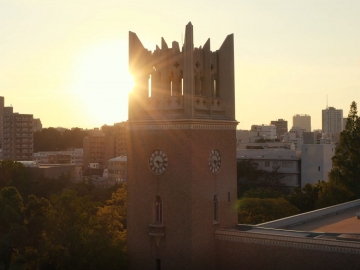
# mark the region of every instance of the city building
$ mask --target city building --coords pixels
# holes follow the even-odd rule
[[[251,131],[256,133],[257,140],[258,139],[273,140],[277,138],[277,130],[275,125],[253,125],[252,124],[250,132]]]
[[[89,167],[90,163],[98,163],[102,169],[106,168],[108,160],[115,157],[115,138],[113,134],[106,134],[97,128],[89,131],[89,135],[83,139],[83,166],[84,170]]]
[[[71,164],[38,164],[34,161],[18,161],[20,162],[26,167],[30,174],[30,177],[34,179],[41,177],[45,177],[50,179],[54,178],[58,178],[64,176],[69,176],[71,181],[75,182],[76,183],[81,181],[81,167],[76,166]]]
[[[303,144],[316,144],[317,142],[317,137],[315,132],[304,132],[303,135]]]
[[[323,110],[322,111],[322,132],[326,134],[339,134],[343,129],[343,110],[341,109],[337,109],[333,107],[328,107],[327,109]]]
[[[281,182],[288,188],[300,187],[300,180],[301,182],[300,173],[301,172],[300,165],[300,159],[297,155],[296,150],[284,149],[278,148],[280,149],[237,149],[237,161],[250,160],[258,165],[258,169],[263,170],[270,172],[276,169],[282,176]]]
[[[305,128],[295,126],[291,128],[289,132],[284,133],[283,138],[283,142],[290,143],[294,144],[296,150],[301,150],[301,146],[303,143],[303,135],[306,130],[305,129]]]
[[[279,119],[276,121],[272,121],[271,120],[270,125],[275,125],[276,127],[276,132],[277,138],[279,138],[280,139],[285,132],[288,132],[288,126],[287,121],[286,121],[283,119]]]
[[[2,158],[11,160],[18,161],[32,160],[33,150],[33,114],[21,114],[13,112],[13,107],[4,107],[2,114]]]
[[[39,164],[51,164],[56,156],[60,157],[61,156],[67,157],[68,164],[69,163],[78,166],[83,166],[83,149],[81,148],[73,148],[66,151],[44,151],[38,152],[33,154],[33,159],[31,159],[35,161]],[[54,156],[51,159],[50,156]]]
[[[127,156],[125,155],[123,156],[119,156],[108,161],[108,183],[109,185],[113,185],[117,183],[121,183],[126,182],[127,176]]]
[[[34,118],[33,121],[33,130],[34,132],[39,131],[43,130],[42,129],[42,124],[40,118]]]
[[[115,138],[116,156],[126,155],[126,127],[126,122],[119,122],[121,123],[116,123],[114,124],[115,134]]]
[[[304,114],[297,114],[293,116],[293,127],[299,127],[305,129],[306,132],[311,132],[311,119],[310,115]]]
[[[303,144],[301,150],[301,184],[302,188],[306,183],[315,184],[321,181],[328,181],[328,175],[332,168],[332,158],[335,153],[335,144]]]

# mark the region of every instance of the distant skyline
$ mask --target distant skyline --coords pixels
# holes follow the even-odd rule
[[[321,115],[326,106],[326,96],[328,96],[328,105],[342,110],[346,118],[352,101],[359,102],[360,78],[360,1],[313,0],[207,1],[200,0],[195,2],[187,0],[177,3],[175,8],[173,2],[160,0],[156,1],[78,0],[56,2],[41,0],[3,0],[0,5],[0,92],[0,96],[5,96],[5,106],[12,105],[16,112],[33,114],[35,118],[40,118],[44,127],[54,126],[92,128],[127,120],[127,96],[131,88],[131,78],[128,72],[128,31],[135,32],[146,48],[154,50],[163,37],[170,46],[172,41],[182,42],[186,24],[191,21],[194,26],[194,47],[203,46],[207,39],[211,38],[211,50],[218,50],[227,35],[233,33],[235,38],[235,65],[236,119],[240,122],[238,129],[249,129],[254,124],[269,124],[271,120],[286,119],[291,129],[293,114],[310,114],[312,129],[321,129]]]

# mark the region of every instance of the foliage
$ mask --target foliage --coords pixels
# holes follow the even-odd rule
[[[88,136],[88,132],[77,128],[72,129],[61,132],[54,128],[50,127],[51,128],[45,128],[40,131],[36,131],[34,134],[34,152],[45,151],[56,151],[65,150],[71,148],[83,148],[83,138]]]
[[[354,194],[348,189],[345,186],[336,184],[335,183],[331,181],[327,182],[322,181],[317,185],[321,188],[318,195],[318,199],[315,203],[316,210],[317,209],[322,208],[342,203],[347,202],[354,199]]]
[[[241,198],[246,191],[253,188],[269,188],[280,191],[284,192],[284,185],[281,181],[283,175],[278,172],[278,168],[273,168],[273,170],[269,172],[264,170],[258,169],[258,164],[251,159],[246,159],[237,162],[237,171],[238,193],[238,198]]]
[[[4,160],[0,161],[0,188],[6,187],[9,186],[14,186],[21,192],[27,192],[30,187],[30,177],[28,172],[26,168],[21,163],[9,160]]]
[[[318,185],[314,185],[307,183],[303,188],[297,187],[295,187],[287,197],[288,201],[302,212],[304,212],[311,211],[316,209],[315,205],[319,195],[320,189]]]
[[[11,263],[15,261],[18,255],[18,251],[26,237],[26,229],[24,226],[24,211],[23,200],[19,192],[13,187],[5,187],[0,190],[0,262],[4,264],[4,269],[9,269]]]
[[[336,149],[335,154],[332,159],[333,163],[333,167],[329,174],[329,181],[339,188],[344,188],[354,193],[355,198],[360,198],[360,120],[357,114],[357,104],[353,101],[351,104],[347,120],[346,128],[341,132],[339,144]]]
[[[284,193],[281,192],[277,190],[275,190],[271,188],[254,188],[250,189],[243,194],[243,198],[262,198],[260,199],[269,198],[280,198],[284,196]]]
[[[293,215],[300,213],[300,210],[291,204],[283,198],[267,198],[263,199],[257,198],[245,198],[238,201],[238,222],[244,224],[258,224],[277,219]]]

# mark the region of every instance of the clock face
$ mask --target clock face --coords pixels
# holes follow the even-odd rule
[[[157,175],[160,175],[164,173],[168,165],[168,159],[166,155],[163,151],[159,150],[155,150],[150,156],[149,161],[149,167],[152,172]]]
[[[214,173],[214,174],[219,172],[221,165],[221,157],[219,151],[217,149],[213,149],[210,153],[209,158],[209,167],[211,172]]]

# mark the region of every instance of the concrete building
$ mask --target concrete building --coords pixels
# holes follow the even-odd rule
[[[300,170],[300,159],[297,155],[296,150],[284,149],[237,149],[237,161],[246,160],[252,160],[253,162],[258,164],[258,169],[264,170],[270,172],[277,168],[278,172],[283,175],[282,183],[287,187],[291,188],[296,187],[300,187]]]
[[[258,137],[258,139],[262,139],[260,138],[266,139],[273,140],[277,138],[277,130],[275,125],[252,125],[251,127],[251,131],[256,133],[256,137]]]
[[[306,144],[315,144],[317,143],[317,139],[316,134],[315,132],[304,132],[303,135],[303,143]]]
[[[254,142],[256,142],[251,139],[255,137],[256,137],[258,133],[254,131],[244,130],[236,130],[236,133],[237,145],[247,143]]]
[[[2,145],[3,159],[9,159],[17,161],[26,160],[32,160],[33,148],[33,114],[21,114],[13,112],[13,107],[3,107],[2,126]]]
[[[113,134],[107,135],[98,129],[94,129],[89,131],[89,135],[83,139],[83,166],[84,170],[89,167],[90,163],[99,163],[102,169],[106,168],[108,160],[115,157],[115,137]]]
[[[114,124],[115,134],[115,143],[116,151],[115,155],[117,156],[126,155],[126,122],[119,122],[121,123],[116,123]]]
[[[322,111],[322,132],[326,134],[339,134],[343,129],[343,110],[334,108],[335,107],[328,107],[327,109],[323,110]]]
[[[271,120],[270,125],[275,125],[276,127],[276,132],[277,138],[281,138],[284,133],[287,132],[288,132],[288,122],[283,119],[279,119],[276,121],[272,121]]]
[[[125,156],[120,156],[109,160],[108,163],[108,183],[109,185],[113,185],[117,183],[121,183],[126,182],[127,176],[127,156],[123,155]]]
[[[33,132],[40,131],[42,130],[42,124],[40,118],[34,118],[33,121]]]
[[[283,142],[288,143],[290,143],[294,144],[296,150],[301,150],[301,146],[303,143],[303,135],[305,131],[305,129],[300,127],[295,127],[297,126],[293,127],[292,127],[289,132],[284,133]]]
[[[66,151],[44,151],[38,152],[33,154],[33,160],[39,164],[51,164],[49,156],[64,155],[69,157],[69,164],[72,164],[78,166],[83,166],[83,149],[81,148],[73,148]]]
[[[332,168],[332,158],[335,153],[335,144],[303,144],[301,150],[301,160],[302,164],[301,169],[301,183],[302,187],[307,183],[314,184],[321,180],[328,181],[328,174]]]
[[[233,270],[238,269],[272,269],[276,270],[301,269],[357,269],[360,259],[360,238],[359,221],[356,214],[360,212],[360,199],[329,207],[256,225],[247,225],[239,224],[235,230],[217,230],[215,236],[217,240],[219,269]]]
[[[297,114],[293,116],[293,127],[299,127],[305,129],[306,132],[311,132],[311,119],[310,115],[304,114]]]
[[[18,161],[20,162],[26,167],[30,174],[31,178],[35,179],[39,177],[54,178],[58,178],[62,176],[69,176],[71,181],[76,182],[74,183],[80,182],[81,178],[81,167],[69,164],[38,164],[34,161]]]

